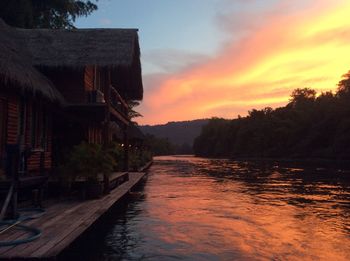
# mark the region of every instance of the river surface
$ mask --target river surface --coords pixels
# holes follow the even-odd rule
[[[91,246],[83,246],[85,254],[91,259],[100,260],[350,260],[350,172],[332,169],[314,168],[293,168],[273,163],[253,163],[224,160],[214,160],[190,157],[157,157],[149,172],[148,180],[141,191],[133,194],[132,201],[111,215],[107,229],[89,241]]]

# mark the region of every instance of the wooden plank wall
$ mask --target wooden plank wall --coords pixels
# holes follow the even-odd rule
[[[47,129],[45,145],[44,158],[44,167],[45,171],[50,170],[52,165],[52,115],[50,109],[42,103],[39,103],[40,104],[37,116],[40,120],[39,121],[39,127],[36,134],[37,138],[38,137],[42,136],[40,134],[46,126],[43,126],[43,117],[45,117],[44,112],[49,113],[47,117],[48,122],[47,123]],[[33,114],[33,109],[34,103],[38,104],[38,101],[31,100],[27,105],[26,130],[26,140],[25,142],[28,147],[32,147],[32,149],[41,149],[41,145],[37,139],[34,148],[32,146],[32,130],[33,124],[32,120]],[[28,171],[31,172],[38,173],[40,169],[41,152],[35,152],[30,155],[27,162]]]
[[[87,66],[85,67],[84,78],[84,85],[85,91],[90,91],[94,90],[94,66]]]
[[[84,74],[85,70],[78,69],[74,70],[66,68],[57,69],[56,67],[51,69],[41,70],[41,72],[51,80],[56,88],[63,96],[68,103],[83,103],[87,102],[87,98],[85,94],[84,85]]]
[[[88,128],[88,141],[89,143],[102,144],[102,127],[97,125],[90,125]]]
[[[20,129],[20,97],[16,95],[12,94],[0,94],[0,97],[4,99],[7,103],[7,123],[6,144],[17,144],[19,141]],[[24,143],[25,141],[25,146],[34,149],[38,149],[32,147],[32,123],[33,106],[35,102],[37,104],[41,102],[37,100],[28,100],[26,104],[26,111],[25,136]],[[46,143],[46,147],[44,152],[45,156],[44,167],[46,171],[50,171],[52,164],[52,118],[51,114],[45,118],[48,120],[47,125]],[[35,174],[39,173],[40,167],[40,152],[35,152],[28,157],[27,165],[29,174]],[[41,120],[43,117],[43,112],[51,113],[51,109],[44,105],[40,108],[38,117],[39,116]],[[43,122],[39,122],[39,126],[38,131],[43,131]],[[37,133],[39,138],[39,133]]]
[[[8,106],[7,110],[8,114],[7,124],[8,122],[7,131],[7,143],[10,144],[16,144],[18,140],[18,135],[19,125],[18,127],[19,121],[19,106],[18,108],[19,101],[19,97],[11,96],[7,98],[8,102]]]

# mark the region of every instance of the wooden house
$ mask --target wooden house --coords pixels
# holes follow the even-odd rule
[[[86,29],[64,30],[34,29],[16,29],[18,34],[31,53],[33,59],[32,64],[51,80],[55,86],[62,94],[66,102],[65,109],[55,117],[54,126],[54,144],[58,152],[64,152],[82,141],[101,144],[111,142],[117,125],[123,132],[126,140],[127,136],[127,128],[129,124],[127,100],[141,100],[143,96],[143,90],[141,72],[140,53],[137,30],[133,29]],[[60,155],[56,155],[59,161]]]
[[[52,116],[53,110],[63,103],[63,98],[50,81],[36,69],[32,65],[29,52],[21,43],[17,41],[17,35],[14,29],[9,27],[0,18],[0,132],[0,179],[9,178],[12,172],[17,170],[21,177],[28,177],[46,173],[51,169],[52,161]]]

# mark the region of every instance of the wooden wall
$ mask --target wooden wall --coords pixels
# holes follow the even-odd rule
[[[83,103],[88,102],[88,92],[93,90],[100,89],[103,93],[104,89],[104,86],[108,86],[110,84],[106,82],[106,76],[102,69],[91,65],[92,66],[87,66],[83,69],[78,70],[64,69],[47,69],[42,71],[54,84],[56,88],[60,91],[65,98],[67,102],[72,103]]]
[[[98,125],[90,125],[88,128],[88,141],[89,143],[102,144],[103,140],[102,139],[102,127]]]
[[[107,83],[103,82],[102,71],[101,69],[95,66],[87,66],[86,68],[85,66],[84,81],[85,89],[86,91],[90,91],[98,89],[103,92],[106,84]],[[88,127],[87,134],[87,139],[89,143],[102,144],[103,142],[103,128],[101,124],[102,123],[90,123]]]
[[[39,103],[32,100],[27,106],[26,133],[26,137],[25,142],[27,147],[31,147],[33,151],[28,159],[27,163],[27,167],[29,172],[34,172],[40,169],[40,162],[42,155],[44,158],[44,169],[47,170],[51,169],[52,163],[52,115],[51,110],[47,108],[43,103]],[[34,145],[32,139],[33,117],[34,112],[33,111],[34,106],[37,106],[36,117],[38,117],[36,136]],[[42,142],[43,136],[45,131],[45,140]],[[41,150],[44,150],[44,155],[43,156]]]
[[[47,76],[53,83],[56,88],[63,96],[68,103],[84,103],[88,101],[87,95],[84,89],[84,81],[85,69],[79,69],[75,70],[62,68],[58,68],[56,69],[42,69],[41,72]]]
[[[20,96],[14,94],[0,93],[0,99],[5,103],[7,114],[2,116],[6,118],[7,125],[6,130],[6,138],[5,140],[6,144],[18,144],[22,142],[22,150],[26,148],[30,148],[35,151],[43,149],[44,157],[44,167],[47,172],[51,169],[52,161],[52,118],[51,113],[52,109],[40,99],[28,99],[23,103],[22,102]],[[38,151],[30,154],[27,160],[27,168],[28,174],[38,174],[40,169],[40,157],[41,153]],[[33,123],[34,106],[38,107],[36,111],[37,122],[36,135],[33,143]],[[21,110],[21,102],[24,106],[21,113],[24,113],[25,122],[20,120]],[[21,122],[22,122],[24,128],[23,131],[23,137],[20,130]],[[40,139],[44,134],[46,138]]]
[[[19,101],[18,97],[12,96],[7,97],[7,99],[8,104],[7,111],[7,125],[8,123],[7,130],[7,143],[10,144],[16,144],[18,140],[18,134],[19,114],[19,109],[18,104],[19,106]]]
[[[94,75],[95,71],[94,70],[94,66],[87,66],[86,68],[85,66],[84,79],[84,87],[86,91],[90,91],[94,90]]]
[[[110,85],[110,80],[108,76],[109,72],[107,70],[97,66],[86,66],[84,72],[84,83],[85,89],[86,91],[99,90],[104,93],[106,92]]]

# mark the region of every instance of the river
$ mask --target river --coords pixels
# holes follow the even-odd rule
[[[132,200],[110,216],[106,230],[88,240],[91,246],[83,246],[85,255],[92,259],[101,260],[350,260],[350,172],[332,169],[282,166],[276,163],[267,163],[241,162],[226,160],[214,160],[191,157],[158,157],[151,168],[145,185],[141,191],[133,194]]]

